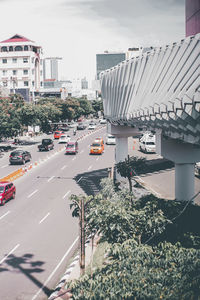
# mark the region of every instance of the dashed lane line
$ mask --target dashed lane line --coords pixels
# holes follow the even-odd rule
[[[4,258],[0,261],[0,265],[1,264],[14,252],[20,245],[21,244],[17,244]]]
[[[41,219],[39,223],[40,225],[50,214],[50,212],[48,212],[46,216]]]
[[[53,176],[51,177],[46,181],[49,182],[56,176]]]
[[[7,212],[3,215],[0,217],[0,219],[2,219],[11,212],[9,211]]]
[[[71,191],[70,189],[62,198],[64,199]]]
[[[34,194],[38,192],[38,189],[36,189],[36,190],[27,196],[27,198],[29,198],[33,196]]]
[[[68,165],[64,165],[61,169],[62,170],[64,170],[67,166]]]

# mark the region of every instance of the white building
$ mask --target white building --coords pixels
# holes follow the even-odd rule
[[[40,88],[43,86],[43,71],[42,50],[41,46],[37,46],[34,42],[20,35],[16,34],[10,38],[1,42],[0,43],[0,85],[9,89],[11,93],[19,93],[23,96],[26,101],[34,100],[34,96],[39,93]]]

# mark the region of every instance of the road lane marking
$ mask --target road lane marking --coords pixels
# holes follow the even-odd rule
[[[40,293],[42,290],[43,292],[44,287],[46,287],[48,283],[54,275],[57,270],[63,262],[72,249],[79,239],[79,237],[77,237],[74,241],[70,247],[64,255],[58,264],[53,271],[49,276],[42,286],[38,291],[33,297],[31,300],[35,300]]]
[[[81,150],[80,154],[82,154],[84,151],[85,150]]]
[[[3,214],[0,218],[1,219],[10,213],[10,211],[6,212],[4,215]]]
[[[0,265],[1,264],[14,252],[20,245],[21,244],[17,244],[4,258],[0,261]]]
[[[73,161],[77,158],[75,157],[71,160]]]
[[[39,224],[41,224],[50,214],[50,213],[49,211],[45,217],[42,217],[44,218],[40,220]]]
[[[53,176],[51,177],[46,181],[49,182],[56,176]]]
[[[70,189],[63,197],[63,200],[71,191]]]
[[[97,162],[99,159],[99,157],[97,157],[96,160]]]
[[[29,194],[27,198],[29,198],[35,194],[37,191],[38,193],[38,189],[35,190],[35,191],[30,194]]]
[[[64,170],[67,166],[68,165],[64,165],[61,169],[62,170]]]
[[[0,168],[4,168],[10,165],[5,165]]]
[[[82,178],[83,177],[80,177],[77,182],[78,184]]]
[[[88,172],[92,167],[92,165],[88,167]]]

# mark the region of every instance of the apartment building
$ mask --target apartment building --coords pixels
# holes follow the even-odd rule
[[[40,89],[43,85],[43,67],[42,50],[41,46],[36,45],[36,43],[23,36],[16,34],[10,38],[1,42],[0,43],[0,85],[9,89],[11,93],[19,93],[23,96],[26,101],[34,101],[35,96],[39,93]]]

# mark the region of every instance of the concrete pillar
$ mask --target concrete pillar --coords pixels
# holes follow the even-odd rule
[[[175,196],[177,200],[182,201],[187,201],[191,199],[194,195],[194,164],[183,164],[175,163]]]
[[[191,199],[195,194],[194,183],[195,177],[194,170],[196,162],[200,161],[200,148],[195,145],[188,143],[182,142],[179,140],[172,139],[168,137],[163,136],[161,132],[157,132],[156,135],[157,153],[163,156],[163,157],[172,161],[175,163],[175,196],[176,200],[181,201],[187,201]]]
[[[115,156],[115,163],[117,163],[121,161],[124,161],[128,156],[128,137],[116,137],[116,141]],[[122,178],[118,172],[116,172],[116,177],[117,181],[122,181],[126,179],[124,178]]]

